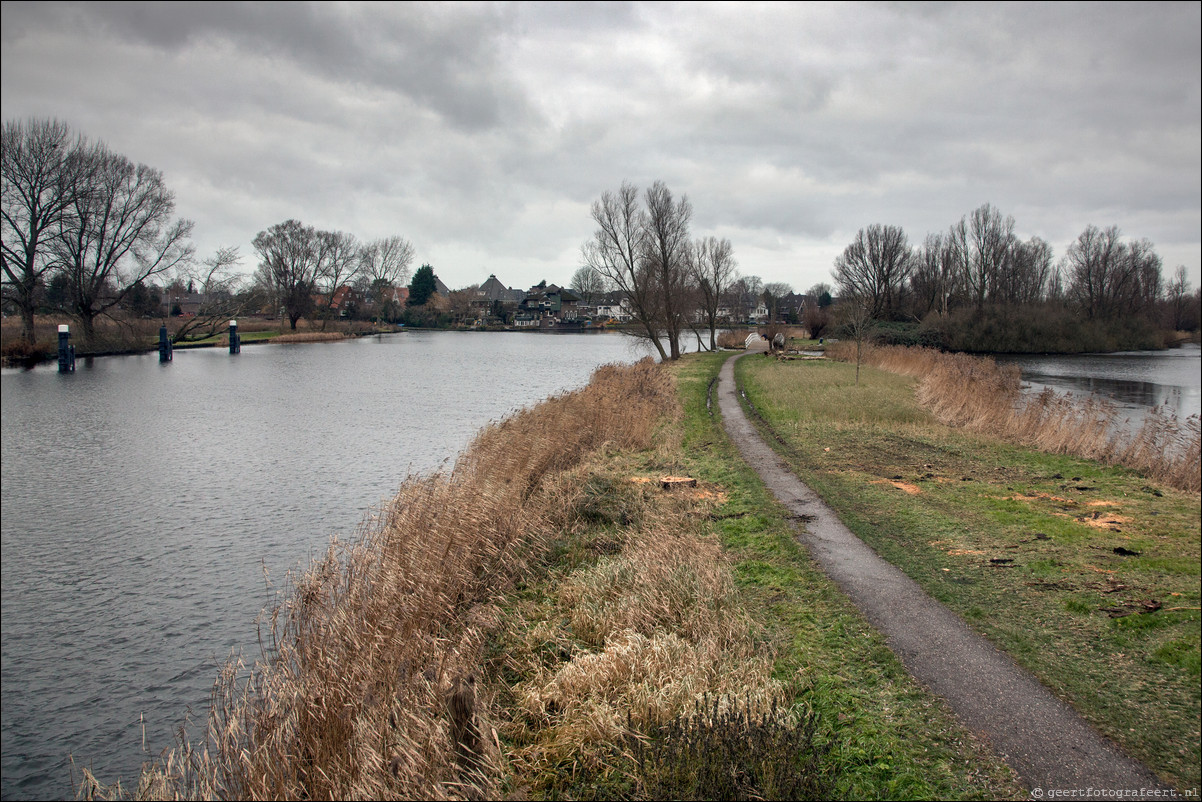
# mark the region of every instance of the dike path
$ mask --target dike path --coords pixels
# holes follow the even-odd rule
[[[755,469],[775,497],[798,517],[799,538],[811,555],[883,635],[912,676],[946,702],[966,727],[985,739],[1030,788],[1034,799],[1058,797],[1103,798],[1152,796],[1158,788],[1162,797],[1169,788],[1142,764],[1131,759],[1025,670],[971,629],[956,614],[926,594],[920,586],[858,539],[811,489],[801,482],[761,437],[740,406],[734,375],[735,360],[767,349],[766,341],[728,359],[721,368],[717,390],[724,426],[745,460]]]

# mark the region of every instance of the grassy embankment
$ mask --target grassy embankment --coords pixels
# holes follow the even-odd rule
[[[804,555],[783,512],[732,450],[716,419],[706,413],[707,388],[724,354],[684,359],[672,375],[647,361],[629,369],[601,369],[587,389],[540,404],[484,431],[447,476],[410,479],[359,542],[332,550],[298,581],[287,605],[273,614],[267,659],[247,675],[233,664],[217,684],[206,744],[184,747],[143,775],[140,797],[211,796],[230,798],[641,798],[759,796],[770,798],[1017,798],[1023,794],[1010,773],[907,675],[880,638]],[[684,472],[700,479],[697,489],[663,491],[657,477]],[[95,796],[130,793],[92,785],[84,790]]]
[[[777,437],[768,437],[797,474],[827,500],[854,532],[1031,671],[1103,731],[1179,789],[1198,787],[1200,761],[1200,555],[1197,426],[1171,430],[1161,421],[1144,434],[1142,443],[1115,445],[1096,428],[1097,408],[1083,417],[1048,397],[1033,405],[1032,414],[1013,423],[1015,381],[978,360],[934,369],[923,354],[885,351],[874,357],[894,368],[923,376],[923,380],[866,367],[855,386],[855,365],[829,361],[780,361],[757,357],[742,360],[737,374],[756,410]],[[1182,490],[1129,469],[1006,443],[1002,437],[1041,443],[1054,450],[1080,449],[1106,459],[1141,453],[1147,469],[1194,490]],[[1155,464],[1154,452],[1174,449],[1182,456]],[[918,399],[957,426],[944,425]]]

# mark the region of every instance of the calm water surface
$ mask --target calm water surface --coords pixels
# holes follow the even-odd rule
[[[106,782],[135,780],[140,764],[168,746],[189,707],[202,727],[214,677],[232,651],[257,659],[256,616],[283,590],[286,573],[322,553],[332,533],[350,537],[371,508],[394,493],[407,472],[428,472],[448,464],[482,425],[558,392],[582,386],[600,363],[633,361],[646,353],[634,341],[615,334],[408,333],[329,344],[247,347],[236,358],[219,349],[176,352],[174,363],[159,365],[156,354],[98,359],[63,377],[51,366],[26,372],[5,370],[2,376],[2,707],[2,798],[11,799],[71,797],[69,754]]]
[[[1188,344],[1182,347],[1163,351],[1129,352],[1064,356],[1035,356],[999,357],[997,362],[1015,364],[1021,368],[1024,383],[1036,392],[1048,387],[1059,392],[1080,395],[1091,394],[1109,399],[1136,423],[1140,422],[1148,408],[1165,406],[1182,419],[1202,413],[1202,349],[1196,344]]]

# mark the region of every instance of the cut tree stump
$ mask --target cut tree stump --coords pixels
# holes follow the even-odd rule
[[[666,490],[671,490],[680,487],[697,487],[697,482],[696,478],[671,476],[665,476],[661,478],[661,487]]]

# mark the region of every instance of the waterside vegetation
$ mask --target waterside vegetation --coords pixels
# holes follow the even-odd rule
[[[1191,420],[1184,453],[1168,461],[1165,482],[1138,471],[1062,452],[1079,449],[1109,459],[1108,439],[1089,425],[1094,417],[1039,398],[1028,418],[1013,412],[1007,374],[984,360],[926,354],[887,349],[868,359],[902,373],[864,366],[857,385],[854,363],[742,359],[736,374],[770,442],[792,469],[827,501],[857,535],[1029,670],[1127,751],[1178,788],[1197,787],[1200,777],[1200,540],[1197,420]],[[1163,423],[1153,422],[1144,437],[1149,448],[1182,444],[1175,436],[1166,444]],[[1053,454],[1009,442],[1014,436],[1046,445]],[[1042,436],[1032,423],[1046,422]],[[1118,451],[1140,453],[1138,445]]]
[[[700,797],[827,798],[1019,798],[1023,791],[1006,766],[909,677],[881,638],[809,560],[793,536],[792,522],[735,454],[706,400],[723,353],[682,359],[675,375],[646,361],[630,368],[602,368],[586,389],[545,402],[484,431],[448,475],[411,479],[355,543],[334,543],[265,623],[265,657],[252,669],[233,662],[218,681],[205,735],[147,767],[137,788],[104,787],[87,775],[81,793],[89,797],[321,798],[623,798]],[[657,480],[666,473],[696,477],[697,487],[665,491]]]
[[[137,788],[107,787],[85,774],[83,796],[155,798],[1021,798],[1026,792],[1005,764],[908,675],[879,635],[809,559],[788,516],[734,451],[709,403],[723,353],[707,353],[663,365],[601,368],[588,388],[544,402],[482,432],[449,474],[412,478],[354,543],[333,543],[265,622],[263,658],[251,668],[234,661],[217,681],[205,734],[147,767]],[[867,366],[855,385],[855,366],[830,360],[788,361],[751,357],[737,371],[750,406],[791,467],[833,504],[852,529],[1177,788],[1199,780],[1199,497],[1128,469],[1009,444],[995,435],[945,424],[919,404],[916,379]],[[663,475],[689,475],[697,487],[665,490]]]

